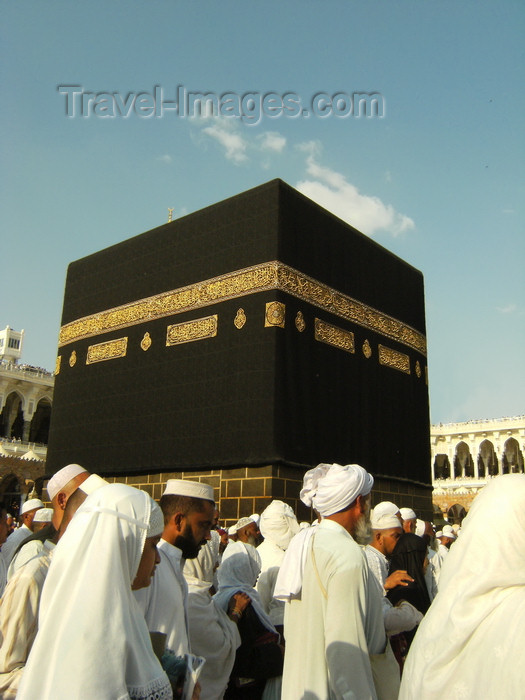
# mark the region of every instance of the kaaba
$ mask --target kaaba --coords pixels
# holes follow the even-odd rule
[[[283,182],[277,179],[73,262],[68,269],[60,335],[46,473],[51,474],[72,461],[94,472],[112,476],[177,473],[187,476],[249,467],[252,475],[264,467],[282,465],[301,479],[304,471],[320,462],[359,463],[381,479],[418,486],[430,494],[430,447],[423,274]]]

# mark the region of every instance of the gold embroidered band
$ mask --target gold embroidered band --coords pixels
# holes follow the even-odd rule
[[[294,269],[277,261],[273,261],[229,273],[225,275],[133,302],[72,321],[61,328],[59,338],[59,347],[86,338],[149,321],[205,307],[220,302],[268,290],[284,291],[323,310],[401,343],[425,355],[427,350],[425,336],[406,324],[305,275]]]

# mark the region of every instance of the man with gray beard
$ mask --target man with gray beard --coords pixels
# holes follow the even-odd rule
[[[370,655],[383,654],[387,645],[382,613],[381,600],[358,542],[370,542],[370,496],[374,478],[358,465],[332,465],[325,474],[321,472],[312,504],[322,517],[306,554],[300,599],[289,599],[285,608],[284,630],[286,645],[282,691],[282,697],[291,700],[303,698],[358,698],[362,700],[377,700]]]
[[[236,541],[240,541],[255,547],[259,544],[260,536],[260,531],[256,523],[252,517],[242,517],[231,529],[235,531]]]

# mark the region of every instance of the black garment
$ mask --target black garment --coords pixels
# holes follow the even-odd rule
[[[394,606],[402,600],[406,600],[424,615],[430,606],[430,600],[423,570],[423,564],[428,552],[426,542],[420,537],[411,533],[404,533],[395,546],[390,560],[389,575],[398,570],[405,570],[415,580],[407,586],[399,585],[387,592],[387,597]],[[412,630],[406,631],[392,638],[393,648],[397,645],[405,647],[404,655],[406,655],[417,630],[417,626]]]
[[[423,570],[423,565],[427,552],[427,545],[421,537],[410,533],[404,533],[398,541],[394,549],[390,560],[389,575],[398,570],[405,570],[415,580],[407,586],[398,586],[388,591],[387,597],[394,606],[401,600],[406,600],[424,614],[430,606],[430,600]]]
[[[225,700],[259,700],[262,696],[267,678],[282,676],[283,666],[283,655],[277,634],[271,632],[262,624],[252,606],[250,604],[245,610],[238,624],[238,628],[241,638],[241,644],[236,653],[236,657],[227,689],[224,696]]]

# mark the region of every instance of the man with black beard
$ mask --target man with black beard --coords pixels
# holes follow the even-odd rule
[[[167,481],[166,488],[160,500],[160,505],[164,515],[164,530],[158,547],[161,559],[150,586],[134,592],[136,599],[144,613],[150,632],[160,632],[166,635],[166,649],[181,657],[191,652],[189,644],[187,606],[188,589],[182,571],[186,559],[196,558],[201,548],[210,538],[210,532],[214,517],[215,508],[213,487],[203,483],[184,480],[171,479]]]

